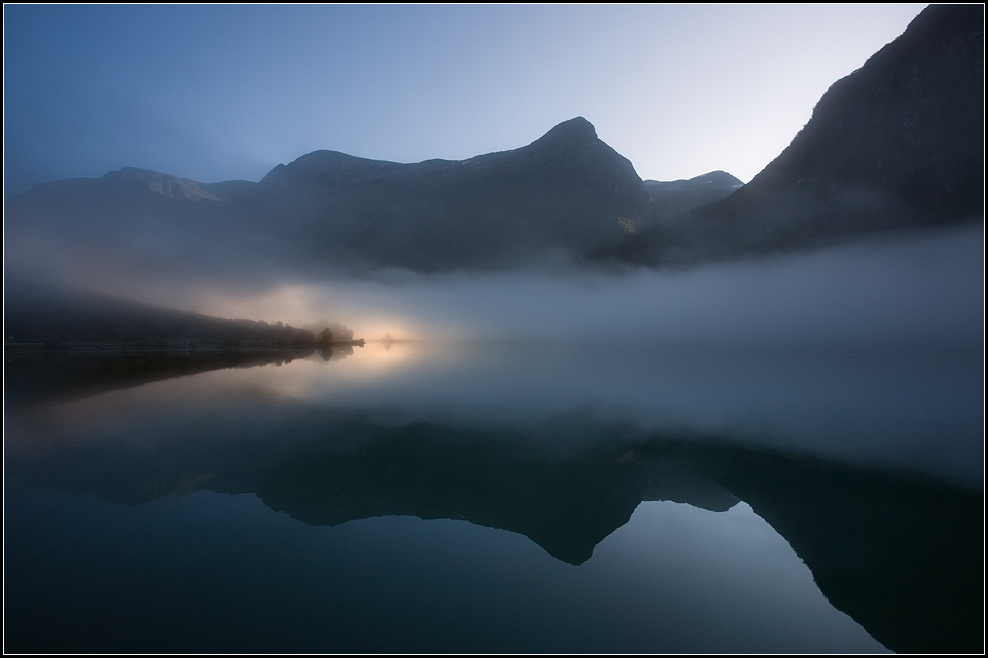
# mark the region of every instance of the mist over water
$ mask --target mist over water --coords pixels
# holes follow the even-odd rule
[[[542,438],[560,434],[559,445],[579,444],[571,427],[586,422],[621,422],[645,431],[684,431],[922,472],[982,487],[984,231],[981,226],[883,236],[826,249],[678,271],[642,269],[620,271],[552,266],[513,272],[422,275],[401,271],[379,272],[373,276],[282,282],[263,289],[222,284],[217,279],[180,282],[131,278],[100,286],[104,292],[222,317],[285,321],[300,327],[318,321],[341,322],[370,343],[352,356],[336,353],[331,365],[317,355],[282,368],[276,366],[203,374],[193,396],[212,400],[219,391],[251,388],[267,398],[304,400],[319,407],[389,410],[396,418],[490,425],[543,423]],[[162,382],[146,395],[155,400],[172,385]],[[387,335],[401,342],[391,345],[373,343]]]
[[[115,638],[88,605],[94,582],[112,614],[148,632],[114,639],[123,647],[208,647],[191,632],[220,618],[248,650],[341,647],[406,650],[417,648],[662,650],[913,650],[912,632],[928,622],[939,648],[954,634],[943,624],[980,595],[972,565],[980,563],[983,477],[983,229],[978,227],[874,239],[819,251],[677,271],[552,268],[507,273],[423,275],[396,272],[329,280],[288,280],[264,289],[220,283],[131,278],[93,287],[129,298],[221,316],[306,324],[319,319],[344,323],[367,345],[286,351],[264,358],[233,350],[213,369],[157,371],[130,382],[109,377],[97,394],[29,399],[6,416],[5,444],[16,529],[7,548],[20,566],[11,589],[23,638],[53,638],[54,646],[89,646],[90,627]],[[139,357],[45,352],[26,359],[69,380],[89,363]],[[160,610],[186,611],[188,600],[211,601],[202,618],[160,621]],[[310,616],[278,617],[304,596]],[[962,646],[976,639],[976,621],[962,619]],[[190,350],[168,357],[193,362],[209,355]],[[93,556],[81,577],[74,569],[78,553]],[[449,640],[450,619],[455,627],[481,629]],[[66,599],[88,603],[49,614]],[[144,578],[134,605],[132,572]],[[513,615],[538,623],[499,625]]]
[[[101,280],[98,285],[108,292],[223,317],[242,317],[305,324],[323,318],[340,321],[368,340],[380,339],[387,331],[396,339],[597,339],[610,341],[772,344],[833,344],[863,342],[941,345],[980,342],[983,328],[984,227],[969,227],[883,236],[832,248],[754,260],[710,265],[682,271],[642,269],[607,272],[600,269],[570,267],[496,273],[413,274],[406,271],[379,272],[366,277],[325,280],[287,280],[265,287],[244,288],[213,279],[171,284],[166,280]]]
[[[355,337],[375,341],[388,333],[403,343],[369,343],[350,356],[339,353],[329,363],[317,354],[285,365],[207,373],[181,385],[164,382],[117,394],[135,408],[169,399],[167,390],[178,390],[186,405],[242,395],[248,389],[267,401],[292,400],[317,407],[386,411],[398,422],[426,420],[478,426],[538,425],[542,443],[579,447],[579,425],[616,422],[639,431],[684,432],[899,468],[982,488],[983,302],[983,230],[978,227],[877,239],[815,252],[680,271],[641,270],[619,273],[580,270],[424,276],[394,273],[367,279],[284,285],[268,292],[220,292],[206,288],[157,289],[158,302],[228,317],[247,317],[303,323],[319,318],[338,320],[356,330]]]

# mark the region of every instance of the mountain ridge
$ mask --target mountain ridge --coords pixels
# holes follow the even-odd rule
[[[39,267],[20,255],[19,243],[34,249],[33,259],[80,260],[77,243],[105,253],[100,264],[87,260],[76,267],[108,267],[107,263],[146,262],[167,269],[228,267],[248,271],[247,261],[292,274],[396,268],[428,273],[457,270],[503,270],[541,262],[628,266],[677,267],[819,247],[877,232],[950,225],[984,218],[984,5],[932,5],[919,14],[902,35],[871,57],[861,68],[831,85],[790,145],[746,185],[725,173],[711,172],[687,181],[642,181],[630,161],[598,138],[594,125],[581,116],[560,123],[528,145],[458,161],[436,159],[407,164],[361,158],[336,151],[314,151],[273,169],[258,182],[228,181],[208,184],[131,167],[102,177],[43,184],[6,201],[6,239],[14,244],[12,266]]]
[[[862,67],[834,83],[815,106],[811,118],[786,149],[737,192],[702,209],[691,224],[674,230],[659,226],[600,256],[649,264],[675,263],[688,264],[821,246],[867,233],[907,228],[940,227],[984,217],[984,5],[930,5],[917,16],[902,35],[869,58]]]

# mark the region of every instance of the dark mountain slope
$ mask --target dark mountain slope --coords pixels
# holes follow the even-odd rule
[[[23,245],[49,245],[31,259],[73,260],[98,251],[104,260],[132,260],[147,268],[156,263],[186,264],[194,269],[231,268],[262,265],[288,270],[334,267],[403,267],[421,271],[506,267],[537,259],[545,250],[582,253],[600,244],[612,242],[647,219],[652,203],[631,163],[600,140],[590,122],[580,117],[561,123],[529,146],[459,161],[432,160],[414,164],[374,161],[331,151],[317,151],[274,169],[260,182],[234,181],[206,184],[146,170],[126,169],[95,179],[77,179],[44,184],[6,202],[8,239]]]
[[[621,218],[638,221],[649,213],[650,201],[632,164],[599,139],[591,123],[579,117],[560,124],[528,146],[515,150],[478,156],[464,161],[433,160],[409,165],[370,161],[333,152],[315,152],[271,172],[259,185],[268,212],[290,231],[290,241],[308,245],[308,254],[314,258],[341,251],[358,254],[374,266],[399,266],[424,271],[466,267],[495,267],[519,263],[546,249],[565,249],[579,252],[622,235]]]
[[[912,22],[903,35],[872,56],[862,68],[835,83],[819,101],[810,120],[788,148],[750,182],[728,198],[693,213],[693,221],[677,229],[656,227],[602,256],[655,263],[672,262],[685,263],[809,247],[879,230],[947,225],[984,217],[984,5],[936,5],[928,7]]]
[[[256,187],[257,183],[238,181],[209,185],[150,170],[126,168],[95,179],[82,178],[39,184],[24,194],[5,200],[5,271],[23,274],[42,274],[44,279],[60,271],[68,271],[62,278],[69,283],[76,283],[74,272],[110,269],[114,275],[196,272],[205,269],[235,271],[245,266],[245,259],[251,258],[255,267],[261,257],[270,260],[273,249],[269,228],[248,223],[260,219],[252,211],[227,199]]]

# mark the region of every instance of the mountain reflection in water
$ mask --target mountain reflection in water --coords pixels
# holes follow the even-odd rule
[[[637,419],[605,420],[587,409],[510,423],[485,417],[445,419],[406,418],[399,412],[286,399],[249,399],[250,413],[227,401],[228,413],[199,413],[171,400],[158,410],[110,411],[86,424],[62,419],[39,429],[38,414],[47,416],[42,390],[66,398],[77,392],[119,387],[121,367],[79,362],[64,370],[71,375],[59,385],[36,384],[56,371],[30,368],[26,361],[10,372],[19,376],[23,414],[12,409],[15,449],[8,449],[6,474],[33,487],[89,494],[127,506],[201,490],[232,494],[253,493],[270,508],[311,526],[334,526],[358,519],[400,515],[431,519],[456,519],[527,536],[554,558],[576,566],[589,561],[599,543],[628,521],[642,501],[671,501],[721,513],[743,500],[791,545],[831,604],[849,615],[886,647],[898,652],[978,652],[983,644],[983,499],[981,492],[925,474],[753,443],[745,436],[645,427]],[[8,650],[97,649],[102,645],[77,639],[76,646],[29,636],[39,622],[16,604],[22,586],[7,587]],[[174,359],[142,362],[140,383],[216,368],[247,367],[276,361],[269,355],[253,355],[249,361],[216,357],[176,367]],[[252,378],[264,377],[271,368],[253,368]],[[194,384],[195,376],[172,382]]]

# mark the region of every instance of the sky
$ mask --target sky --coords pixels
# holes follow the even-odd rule
[[[860,67],[870,55],[901,34],[924,5],[561,5],[290,5],[125,5],[4,5],[4,194],[19,194],[40,181],[96,176],[131,165],[207,182],[235,179],[258,180],[274,166],[321,148],[374,159],[411,163],[433,158],[458,159],[525,146],[562,121],[582,115],[596,126],[598,136],[632,161],[642,179],[673,180],[724,169],[746,182],[783,150],[809,118],[816,102],[832,83]]]

